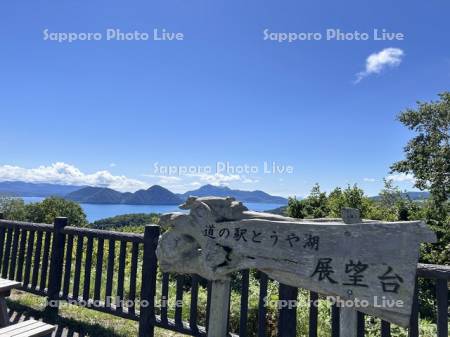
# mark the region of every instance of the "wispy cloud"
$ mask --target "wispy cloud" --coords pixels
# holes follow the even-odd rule
[[[187,174],[187,176],[197,178],[202,182],[205,183],[218,186],[221,185],[228,185],[232,182],[236,182],[244,180],[243,179],[240,175],[236,174],[225,175],[220,173],[209,174],[205,173],[199,173],[197,174]]]
[[[396,182],[407,182],[414,183],[415,181],[415,179],[413,175],[412,174],[398,173],[394,173],[396,174],[391,174],[386,177],[387,180],[392,180]]]
[[[242,183],[247,184],[254,184],[259,182],[259,180],[258,179],[244,178],[242,179]]]
[[[367,177],[363,178],[363,181],[366,182],[374,182],[377,180],[374,178],[368,178]]]
[[[175,176],[158,175],[150,174],[143,174],[142,176],[149,178],[156,179],[157,179],[157,183],[163,185],[169,185],[178,184],[182,179],[181,177]]]
[[[85,185],[103,187],[107,187],[121,191],[135,191],[142,188],[149,188],[148,183],[121,175],[113,175],[108,171],[104,170],[91,173],[85,173],[73,165],[61,162],[57,162],[47,166],[41,166],[34,168],[25,168],[17,166],[7,165],[0,166],[0,181],[22,181],[36,183],[53,183],[69,185]]]
[[[368,76],[374,74],[378,74],[387,68],[392,67],[390,68],[396,67],[400,65],[403,59],[404,55],[404,50],[397,48],[387,48],[375,53],[369,55],[366,60],[365,70],[356,74],[356,79],[353,83],[359,83],[363,79]]]

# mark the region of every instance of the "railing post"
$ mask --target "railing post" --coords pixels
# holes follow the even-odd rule
[[[358,331],[360,327],[358,327],[358,313],[355,309],[348,307],[341,307],[340,310],[340,321],[339,325],[340,329],[340,337],[358,337]],[[345,225],[358,223],[362,222],[359,209],[351,208],[342,208],[341,213],[342,218]]]
[[[413,299],[411,316],[410,321],[410,325],[408,331],[408,337],[418,337],[419,335],[419,310],[418,289],[418,282],[417,277],[415,281],[414,291],[414,295]]]
[[[438,337],[448,337],[448,281],[445,279],[436,279],[436,293],[438,306],[437,316],[438,314],[437,321]]]
[[[297,305],[298,289],[284,284],[279,284],[279,298],[280,302],[283,306],[279,311],[278,333],[278,337],[296,337],[297,321],[296,322],[297,317],[296,311]]]
[[[144,238],[144,249],[143,256],[142,277],[141,296],[140,298],[141,302],[139,326],[139,337],[154,337],[155,306],[154,299],[155,299],[156,291],[157,263],[156,250],[160,233],[160,227],[156,225],[148,225],[145,227]],[[142,305],[143,301],[147,301],[148,305],[144,307]]]
[[[68,223],[68,219],[64,217],[57,217],[54,222],[53,237],[53,241],[51,251],[50,269],[47,295],[48,293],[48,301],[46,311],[55,317],[58,313],[59,305],[59,298],[62,278],[65,236],[62,232],[64,228]]]

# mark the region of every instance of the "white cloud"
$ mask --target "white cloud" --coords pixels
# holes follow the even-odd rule
[[[385,48],[379,52],[369,55],[366,62],[365,70],[356,74],[356,78],[355,83],[359,83],[362,79],[370,75],[374,74],[378,74],[386,68],[389,67],[395,67],[399,66],[402,61],[404,54],[403,50],[396,48]]]
[[[117,166],[116,163],[110,163],[109,166],[112,167],[116,167]]]
[[[374,178],[368,178],[367,177],[363,178],[363,181],[366,182],[374,182],[377,180]]]
[[[257,179],[244,178],[242,181],[242,183],[247,184],[252,184],[257,183],[260,181]]]
[[[37,183],[54,183],[68,185],[85,185],[103,187],[107,187],[121,191],[136,191],[136,190],[149,187],[147,183],[121,175],[117,176],[105,170],[99,171],[93,173],[87,174],[72,165],[61,162],[57,162],[49,166],[41,166],[29,169],[10,165],[4,165],[0,166],[0,181],[21,181]]]
[[[226,175],[219,173],[211,174],[203,173],[200,173],[196,174],[188,174],[187,176],[199,178],[201,182],[217,186],[222,185],[229,185],[231,182],[240,181],[242,180],[241,176],[236,174],[237,175],[231,174],[233,175]]]
[[[407,182],[414,183],[415,181],[415,179],[413,175],[412,174],[398,173],[394,173],[396,174],[391,174],[386,177],[387,180],[392,180],[396,182]]]
[[[162,175],[146,174],[141,175],[148,178],[157,179],[158,179],[157,183],[163,185],[171,185],[179,183],[182,180],[181,177],[175,176]]]

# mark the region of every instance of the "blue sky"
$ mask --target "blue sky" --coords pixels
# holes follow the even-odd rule
[[[449,89],[450,75],[450,3],[446,1],[413,2],[409,1],[234,1],[119,1],[73,1],[4,2],[0,3],[0,74],[1,78],[0,109],[2,126],[0,134],[0,180],[23,180],[104,185],[123,190],[130,190],[159,183],[175,191],[186,191],[208,182],[244,189],[261,189],[280,195],[305,195],[316,181],[326,190],[356,182],[371,196],[379,191],[392,163],[402,158],[402,148],[412,135],[395,119],[396,113],[408,107],[414,107],[417,100],[435,100],[438,93]],[[184,33],[183,41],[77,41],[70,43],[44,40],[44,32],[104,32],[110,28],[127,32],[138,31],[152,34],[154,29]],[[337,41],[333,40],[282,42],[264,40],[264,29],[273,32],[318,32],[324,34],[327,29],[339,29],[343,32],[369,32],[369,41]],[[156,163],[161,166],[192,166],[211,167],[213,172],[165,177],[155,170]],[[233,166],[253,165],[259,168],[258,174],[215,173],[216,162],[228,162]],[[373,41],[372,30],[383,29],[404,34],[404,41]],[[293,173],[263,173],[264,161],[294,167]],[[411,177],[396,177],[401,188],[411,188]],[[396,50],[397,54],[379,54],[387,50]],[[366,64],[369,55],[374,55],[370,64]],[[361,73],[363,78],[355,83]]]

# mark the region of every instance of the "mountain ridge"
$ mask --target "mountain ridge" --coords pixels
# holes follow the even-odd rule
[[[85,187],[86,186],[68,185],[59,184],[43,183],[34,183],[19,181],[2,181],[0,184],[0,195],[6,196],[19,197],[39,197],[60,196],[64,196],[70,193]]]
[[[142,205],[177,205],[183,202],[177,195],[159,185],[154,185],[146,190],[139,190],[133,193],[127,192],[124,193],[116,191],[112,189],[100,187],[86,187],[68,194],[64,198],[81,203],[104,204],[119,204]]]
[[[32,183],[20,181],[4,181],[0,183],[0,196],[13,197],[42,197],[57,196],[83,203],[112,204],[161,205],[170,205],[181,204],[190,196],[196,196],[200,197],[205,196],[235,197],[239,201],[251,203],[270,203],[283,205],[287,205],[287,199],[279,196],[273,196],[263,191],[258,190],[252,191],[237,190],[224,186],[215,186],[210,184],[204,185],[197,189],[183,193],[176,194],[161,186],[155,184],[146,190],[140,190],[133,193],[129,192],[122,193],[112,189],[104,187],[81,186],[57,184],[45,183]],[[402,197],[408,197],[412,200],[423,200],[429,198],[429,192],[415,191],[402,192]],[[380,198],[379,196],[373,196],[369,198],[376,200]]]
[[[203,196],[234,197],[241,202],[262,203],[287,204],[288,200],[285,198],[277,196],[273,196],[265,192],[259,190],[249,191],[237,190],[231,189],[226,186],[216,186],[209,184],[202,186],[196,190],[188,191],[182,194],[177,194],[180,198],[186,199],[190,196],[205,197]]]

